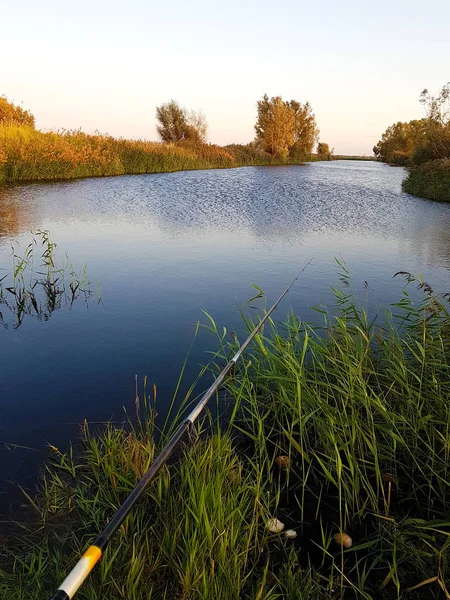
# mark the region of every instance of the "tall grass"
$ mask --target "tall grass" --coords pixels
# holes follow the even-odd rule
[[[181,142],[176,144],[151,142],[140,140],[117,139],[107,135],[90,135],[77,131],[42,132],[26,126],[2,125],[0,129],[0,183],[37,180],[67,179],[94,176],[104,176],[178,171],[183,170],[233,167],[250,164],[268,164],[272,161],[270,155],[252,150],[245,151],[245,146],[225,148],[216,145],[187,142]]]
[[[407,177],[403,183],[403,188],[406,192],[419,197],[439,201],[450,202],[450,158],[430,161],[416,167],[411,168]]]
[[[381,598],[449,598],[450,496],[449,492],[450,424],[450,317],[446,307],[448,295],[437,297],[428,285],[406,273],[398,275],[424,290],[424,301],[415,306],[406,292],[381,318],[371,320],[346,287],[336,291],[336,304],[331,315],[322,311],[324,325],[314,327],[292,314],[283,324],[270,321],[228,381],[219,402],[228,415],[225,422],[206,417],[117,534],[99,566],[80,592],[80,599],[197,598],[294,599]],[[109,427],[98,433],[83,429],[84,450],[79,456],[54,450],[52,465],[47,465],[41,492],[32,502],[36,522],[24,529],[23,540],[11,540],[3,552],[2,597],[38,599],[46,596],[140,478],[167,435],[155,442],[155,405],[145,390],[141,422],[124,428]],[[299,534],[293,541],[267,531],[267,518],[276,517]],[[235,352],[238,340],[228,343],[211,319],[210,328],[218,334],[218,364]],[[335,534],[350,534],[354,544],[347,549],[335,542]],[[288,457],[286,470],[276,466],[279,455]],[[341,277],[349,284],[348,273],[344,270]]]

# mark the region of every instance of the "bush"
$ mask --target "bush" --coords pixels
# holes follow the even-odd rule
[[[430,161],[422,165],[412,168],[409,173],[402,186],[404,191],[418,197],[439,201],[450,202],[450,158],[442,159]]]

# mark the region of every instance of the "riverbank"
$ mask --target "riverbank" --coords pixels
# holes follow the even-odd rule
[[[304,162],[327,160],[315,154],[305,156],[303,161],[294,162],[279,159],[258,148],[253,144],[233,144],[225,146],[190,142],[171,143],[121,139],[105,135],[89,135],[79,131],[43,132],[27,126],[3,125],[0,129],[0,184],[34,181],[68,180],[77,178],[154,173],[209,169],[292,164]],[[354,157],[355,160],[371,160],[363,157]],[[349,160],[353,157],[335,157]]]
[[[450,202],[450,158],[430,161],[416,167],[411,168],[407,177],[402,184],[403,190],[415,196],[437,201]]]
[[[226,426],[208,416],[147,493],[147,497],[129,517],[80,593],[86,598],[129,599],[178,597],[185,598],[309,598],[397,598],[409,588],[408,598],[438,598],[447,591],[450,525],[445,517],[450,508],[448,489],[450,394],[450,361],[448,297],[434,297],[430,287],[404,274],[410,284],[421,286],[425,300],[416,307],[405,294],[393,308],[394,316],[371,321],[349,292],[351,282],[346,271],[342,270],[343,289],[336,291],[337,317],[324,316],[324,326],[313,328],[292,316],[283,325],[267,327],[226,384],[227,395],[222,407],[228,414]],[[78,456],[55,449],[39,495],[29,500],[34,516],[19,536],[1,538],[3,572],[0,578],[1,597],[39,599],[49,597],[76,559],[143,474],[169,433],[167,429],[155,443],[156,393],[144,388],[139,405],[141,420],[123,427],[110,426],[96,434],[85,424],[82,433],[84,451]],[[216,331],[218,338],[217,362],[225,362],[236,350],[236,340],[227,343],[226,333]],[[298,534],[294,539],[267,531],[265,523],[275,517]],[[351,538],[346,547],[336,543],[335,536],[344,533]]]
[[[198,169],[229,168],[243,166],[285,164],[251,145],[232,145],[221,147],[216,145],[188,142],[169,143],[119,139],[104,135],[89,135],[80,131],[42,132],[30,127],[9,125],[0,127],[0,183],[12,183],[30,181],[44,181],[130,174],[158,173]]]

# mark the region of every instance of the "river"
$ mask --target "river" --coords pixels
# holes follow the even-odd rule
[[[12,481],[33,488],[37,466],[49,443],[62,449],[77,436],[79,424],[85,419],[93,423],[124,418],[123,406],[132,414],[135,397],[135,375],[157,385],[158,411],[163,414],[190,346],[197,321],[206,322],[205,310],[230,331],[243,331],[238,308],[255,293],[252,283],[261,286],[271,302],[307,261],[313,260],[276,315],[281,320],[291,307],[305,321],[321,318],[309,308],[331,304],[331,286],[340,284],[336,257],[345,260],[362,303],[373,313],[399,297],[405,281],[392,276],[399,270],[420,273],[439,291],[450,290],[450,206],[414,198],[400,191],[404,170],[373,162],[338,161],[286,167],[260,167],[90,179],[65,182],[39,183],[0,188],[0,278],[11,269],[10,242],[16,239],[24,249],[30,240],[30,230],[45,229],[77,268],[85,265],[95,291],[88,302],[79,301],[55,311],[47,321],[26,316],[21,326],[14,329],[12,316],[1,306],[6,326],[0,328],[0,491],[8,501]],[[186,370],[185,381],[188,386],[217,344],[212,334],[201,328]]]

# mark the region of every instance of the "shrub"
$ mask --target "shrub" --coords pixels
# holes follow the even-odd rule
[[[409,173],[402,186],[404,191],[413,195],[420,197],[439,201],[450,202],[450,158],[442,159],[430,161],[422,165],[412,168]]]

